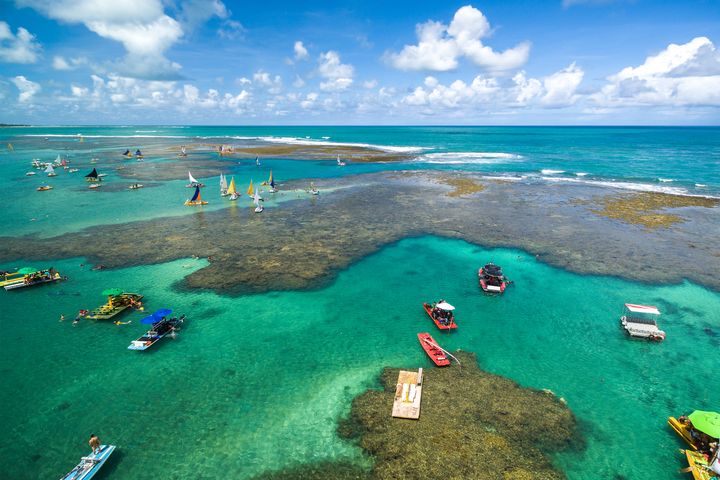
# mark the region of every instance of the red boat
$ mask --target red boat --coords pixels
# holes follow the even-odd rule
[[[438,366],[447,366],[451,363],[443,351],[434,340],[429,333],[418,333],[418,338],[422,347],[433,362]]]
[[[491,293],[503,293],[509,283],[510,283],[505,276],[504,276],[500,267],[492,263],[489,263],[478,270],[479,283],[483,291]]]
[[[446,302],[442,300],[433,304],[423,303],[423,306],[426,312],[431,318],[437,327],[441,330],[449,330],[456,329],[457,325],[454,320],[454,316],[452,312],[455,308]]]

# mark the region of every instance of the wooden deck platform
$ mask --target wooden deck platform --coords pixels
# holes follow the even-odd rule
[[[399,372],[392,412],[392,417],[412,419],[419,420],[422,392],[423,370],[421,367],[417,372],[413,371],[406,371],[402,370]]]
[[[107,304],[90,311],[85,318],[92,320],[107,320],[116,316],[130,307],[129,301],[128,303],[124,303],[111,308],[107,306]],[[143,296],[144,295],[132,293],[123,293],[120,297],[131,297],[138,301],[142,300]]]

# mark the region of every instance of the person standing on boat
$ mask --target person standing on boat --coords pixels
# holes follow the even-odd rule
[[[92,449],[92,453],[95,454],[99,453],[101,444],[99,439],[95,434],[91,434],[90,438],[88,442],[89,445]]]

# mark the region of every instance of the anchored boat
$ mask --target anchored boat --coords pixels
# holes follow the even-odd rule
[[[5,284],[3,287],[6,291],[18,289],[68,279],[64,277],[52,267],[46,270],[41,270],[30,273],[25,273],[22,279],[18,281]],[[22,269],[18,272],[22,272]]]
[[[228,184],[225,176],[221,173],[220,176],[220,194],[221,196],[225,196],[229,195],[228,188]]]
[[[114,288],[103,290],[102,295],[108,295],[108,300],[105,304],[87,313],[84,317],[94,320],[107,320],[115,317],[127,309],[134,308],[141,310],[144,308],[142,304],[143,295],[135,293],[124,292],[122,289]]]
[[[664,340],[666,336],[665,332],[658,328],[656,319],[660,314],[659,310],[654,306],[649,306],[626,303],[624,311],[621,317],[621,326],[631,337],[642,338],[655,341],[660,341]]]
[[[35,190],[40,191],[47,191],[53,189],[53,187],[49,185],[41,185]]]
[[[141,323],[150,324],[152,325],[151,329],[146,332],[147,333],[136,340],[132,341],[128,349],[143,351],[148,349],[158,341],[169,334],[173,336],[175,331],[179,330],[181,324],[184,323],[186,316],[167,318],[172,311],[168,309],[162,309],[149,316],[141,320]]]
[[[443,350],[435,341],[429,333],[418,333],[417,335],[423,349],[436,366],[447,366],[451,363]]]
[[[93,477],[101,468],[116,448],[114,445],[101,445],[97,453],[82,457],[79,464],[68,473],[59,480],[87,480]]]
[[[481,287],[484,292],[493,293],[503,293],[510,282],[508,280],[503,274],[501,267],[498,266],[491,262],[479,269],[478,274],[479,282]]]
[[[89,174],[85,175],[85,178],[87,182],[101,182],[102,178],[98,173],[95,167]]]
[[[440,330],[449,330],[456,329],[457,325],[455,322],[453,311],[456,308],[443,300],[431,304],[427,303],[423,303],[423,308]]]
[[[199,186],[195,186],[195,190],[194,194],[192,198],[185,201],[183,205],[189,206],[206,205],[208,202],[202,200],[200,192],[200,188]]]

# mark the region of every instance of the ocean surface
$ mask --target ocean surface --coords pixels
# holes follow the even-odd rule
[[[607,277],[581,276],[548,266],[522,251],[486,248],[456,240],[424,237],[403,240],[353,264],[324,289],[227,297],[205,291],[181,292],[173,287],[185,276],[207,264],[205,259],[181,259],[164,264],[95,271],[82,258],[58,259],[48,250],[45,262],[12,261],[0,269],[54,266],[71,280],[14,292],[0,291],[0,459],[6,479],[54,478],[71,469],[86,451],[90,432],[119,447],[101,478],[249,478],[264,471],[327,460],[344,460],[367,466],[371,463],[356,446],[337,438],[337,420],[348,412],[352,398],[375,383],[383,366],[431,368],[415,337],[418,331],[430,331],[445,348],[476,351],[481,367],[530,387],[548,388],[567,400],[588,443],[584,450],[556,454],[555,463],[572,479],[680,479],[683,462],[676,450],[683,446],[666,425],[666,418],[696,409],[719,410],[720,378],[715,374],[720,346],[720,294],[690,283],[668,286],[640,284]],[[401,164],[349,164],[341,169],[332,161],[263,159],[260,169],[251,161],[227,160],[228,172],[240,185],[265,180],[271,168],[277,180],[327,178],[381,170],[412,169],[465,170],[527,182],[587,182],[636,190],[720,196],[720,128],[392,127],[77,127],[0,128],[0,183],[5,199],[1,216],[4,236],[51,236],[95,225],[190,214],[182,204],[188,194],[184,180],[158,181],[139,191],[129,191],[114,169],[122,151],[203,142],[313,142],[362,144],[412,154]],[[147,352],[130,352],[125,347],[145,331],[139,311],[127,314],[128,325],[83,321],[73,327],[71,320],[80,308],[94,308],[106,300],[99,292],[111,286],[144,293],[149,309],[168,307],[189,317],[176,339],[167,338]],[[667,340],[659,345],[629,340],[617,325],[623,302],[658,305]],[[477,287],[476,268],[492,259],[516,282],[502,297],[482,296]],[[454,334],[438,334],[420,306],[441,296],[456,305],[459,328]],[[81,171],[71,174],[58,169],[58,177],[26,176],[33,158],[51,162],[59,153]],[[88,190],[82,177],[93,167],[108,174],[101,190]],[[214,189],[218,178],[206,178],[207,209],[225,208]],[[34,192],[40,183],[53,184],[52,192]],[[277,198],[266,213],[295,197]],[[144,159],[161,165],[173,157]],[[426,266],[442,263],[443,275]]]

